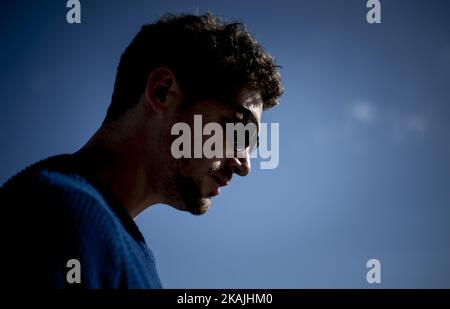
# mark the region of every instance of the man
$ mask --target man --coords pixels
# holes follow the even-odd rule
[[[6,182],[1,190],[1,205],[7,219],[18,218],[22,224],[5,235],[4,249],[8,267],[7,283],[24,286],[25,278],[32,276],[31,284],[48,287],[127,288],[162,288],[151,252],[133,219],[146,208],[159,202],[198,215],[206,212],[211,203],[211,198],[220,193],[220,187],[229,184],[233,174],[244,176],[250,172],[249,156],[252,142],[245,139],[245,146],[239,148],[227,139],[224,151],[233,155],[174,158],[172,144],[177,137],[172,134],[174,124],[185,123],[192,128],[196,115],[201,115],[204,123],[218,123],[225,128],[225,123],[251,123],[258,127],[262,111],[277,104],[282,92],[280,76],[274,60],[250,35],[240,23],[225,24],[211,14],[201,16],[185,15],[167,15],[154,24],[144,26],[122,55],[118,69],[111,103],[104,121],[92,138],[76,153],[52,157],[32,165]],[[192,143],[204,143],[203,139]]]

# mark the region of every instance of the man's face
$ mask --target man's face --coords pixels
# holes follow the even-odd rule
[[[202,158],[186,158],[174,159],[174,185],[175,191],[172,197],[172,204],[177,208],[197,215],[204,214],[208,209],[211,203],[211,198],[220,193],[220,188],[229,184],[233,175],[246,176],[250,171],[250,147],[240,150],[240,156],[225,157],[225,151],[232,147],[225,137],[226,133],[226,123],[238,123],[257,122],[258,128],[261,117],[263,103],[258,92],[243,92],[233,101],[239,104],[238,108],[226,102],[220,102],[213,100],[207,100],[194,103],[180,110],[177,121],[186,123],[190,126],[192,134],[192,150],[197,142],[203,144],[211,135],[203,136],[201,140],[194,139],[194,115],[202,115],[202,128],[209,123],[219,123],[223,129],[224,138],[223,140],[224,152],[222,156],[213,158],[206,158],[202,152]],[[245,112],[252,117],[243,117],[242,107],[246,108]]]

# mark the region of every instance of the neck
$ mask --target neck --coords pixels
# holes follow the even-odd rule
[[[156,191],[151,185],[155,182],[148,178],[148,167],[144,164],[149,162],[139,157],[142,152],[137,150],[135,146],[134,138],[113,139],[107,134],[108,130],[101,129],[93,136],[89,142],[78,151],[75,154],[82,165],[86,167],[88,175],[94,179],[111,192],[121,203],[125,208],[128,213],[133,219],[139,215],[144,209],[158,202]]]

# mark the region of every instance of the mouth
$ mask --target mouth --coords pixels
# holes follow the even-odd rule
[[[215,181],[218,185],[219,187],[223,187],[228,185],[229,183],[229,179],[224,178],[217,176],[211,176]]]
[[[211,175],[212,180],[213,179],[217,186],[213,189],[211,195],[214,196],[221,194],[220,193],[220,187],[223,187],[228,185],[229,184],[229,180],[224,178],[222,178],[218,176]]]

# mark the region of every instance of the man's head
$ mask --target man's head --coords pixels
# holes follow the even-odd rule
[[[122,56],[118,68],[112,100],[104,122],[104,126],[136,128],[139,146],[129,151],[139,151],[138,160],[144,160],[146,178],[154,180],[149,185],[149,192],[159,195],[160,201],[195,214],[205,213],[210,203],[211,197],[219,193],[219,187],[228,184],[233,174],[244,176],[250,172],[249,147],[240,150],[240,156],[213,158],[174,158],[171,152],[171,145],[175,138],[170,131],[174,124],[182,122],[194,128],[194,115],[202,115],[203,124],[215,122],[221,124],[243,122],[260,122],[262,110],[277,105],[283,91],[277,65],[274,60],[239,23],[226,24],[210,14],[200,16],[186,15],[175,16],[171,15],[165,16],[155,24],[144,25]],[[192,137],[192,143],[204,143]]]

